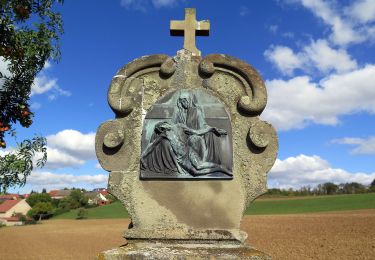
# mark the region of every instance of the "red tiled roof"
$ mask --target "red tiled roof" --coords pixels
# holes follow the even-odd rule
[[[108,195],[108,191],[107,190],[103,190],[99,192],[104,196]]]
[[[49,194],[51,197],[55,197],[57,193],[59,190],[51,190],[49,193]]]
[[[22,200],[6,200],[1,204],[0,205],[0,213],[4,213],[11,209],[13,207],[21,201]]]
[[[11,200],[18,199],[21,197],[17,194],[7,194],[5,195],[0,195],[0,201],[1,199],[4,200]]]

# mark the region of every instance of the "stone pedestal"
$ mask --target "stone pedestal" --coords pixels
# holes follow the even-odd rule
[[[239,243],[231,243],[220,241],[211,242],[205,241],[204,242],[200,241],[161,241],[129,241],[127,245],[99,253],[98,260],[114,260],[137,259],[177,259],[181,260],[188,259],[249,259],[256,260],[271,259],[271,257],[260,251],[253,248],[248,245]]]

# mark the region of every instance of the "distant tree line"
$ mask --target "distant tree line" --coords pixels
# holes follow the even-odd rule
[[[46,193],[44,189],[42,193],[32,192],[26,200],[32,208],[28,213],[28,216],[36,220],[46,219],[51,217],[57,215],[70,211],[72,209],[83,208],[88,206],[88,199],[81,190],[76,189],[71,191],[70,195],[62,199],[52,199],[50,194]]]
[[[314,187],[308,186],[304,186],[298,189],[288,188],[290,189],[281,189],[275,188],[269,189],[266,195],[277,196],[277,195],[284,196],[305,196],[324,195],[328,195],[351,194],[355,194],[375,192],[375,178],[369,186],[368,186],[355,182],[345,183],[339,184],[335,184],[331,182],[327,182],[322,184],[320,184]]]
[[[27,215],[35,220],[47,219],[54,216],[67,212],[73,209],[79,209],[78,212],[77,219],[82,219],[87,217],[87,212],[84,210],[87,208],[96,207],[98,204],[88,204],[88,197],[84,195],[85,190],[81,189],[73,188],[70,193],[71,194],[61,199],[55,199],[51,198],[50,194],[43,189],[42,193],[39,193],[32,191],[29,196],[26,200],[32,208]],[[111,195],[109,193],[106,197],[111,201],[117,200]]]

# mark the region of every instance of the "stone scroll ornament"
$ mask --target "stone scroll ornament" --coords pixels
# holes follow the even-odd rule
[[[243,244],[248,234],[240,230],[240,223],[244,212],[255,198],[266,192],[267,173],[273,165],[276,159],[278,148],[277,136],[274,127],[259,118],[267,103],[267,92],[263,81],[258,72],[244,61],[224,54],[211,54],[203,57],[195,45],[195,35],[208,35],[210,26],[208,21],[195,21],[195,9],[186,9],[185,21],[171,21],[171,35],[185,35],[184,48],[173,57],[161,54],[140,57],[121,68],[113,78],[108,91],[108,102],[115,115],[115,119],[101,124],[97,131],[96,140],[96,153],[102,168],[110,172],[108,191],[118,198],[126,208],[131,219],[131,223],[124,236],[129,241],[217,241]]]

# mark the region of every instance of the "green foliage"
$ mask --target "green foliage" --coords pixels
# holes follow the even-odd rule
[[[42,153],[42,157],[37,160],[36,165],[38,167],[43,167],[46,162],[47,158],[46,147],[46,139],[43,137],[35,137],[31,140],[25,140],[18,145],[17,150],[4,155],[0,156],[0,191],[6,191],[7,188],[14,186],[20,186],[25,185],[27,176],[29,176],[34,168],[33,161],[34,156],[38,153]]]
[[[68,197],[70,197],[71,201],[71,209],[77,209],[75,208],[85,207],[88,203],[88,199],[83,193],[81,190],[72,190],[72,191]]]
[[[369,190],[371,192],[375,192],[375,178],[370,185]]]
[[[53,10],[53,3],[56,2],[62,3],[64,1],[44,0],[0,0],[0,55],[8,65],[9,75],[1,74],[0,79],[2,83],[0,90],[0,146],[5,148],[4,133],[13,130],[13,125],[18,122],[25,127],[29,127],[32,123],[31,117],[34,115],[29,108],[29,99],[31,92],[31,86],[38,72],[40,72],[46,61],[50,58],[57,61],[60,57],[59,44],[59,37],[63,32],[61,15]]]
[[[327,183],[317,185],[314,189],[309,186],[296,189],[291,188],[286,190],[285,189],[281,189],[275,188],[267,190],[269,191],[263,196],[268,197],[272,197],[295,196],[300,196],[323,195],[346,194],[357,194],[375,191],[375,185],[367,187],[359,183],[354,182],[350,183],[345,183],[337,185],[328,181]],[[375,183],[375,179],[373,182]]]
[[[32,193],[26,200],[26,202],[32,207],[34,207],[37,203],[42,202],[52,202],[52,199],[48,193]]]
[[[75,218],[79,220],[83,219],[87,219],[88,215],[88,211],[87,210],[83,208],[79,208],[77,212],[77,217]]]
[[[52,204],[50,203],[52,202],[39,202],[34,205],[34,207],[28,212],[28,216],[33,217],[31,218],[42,220],[40,219],[48,218],[53,215],[53,213],[54,209]]]
[[[32,123],[33,112],[30,111],[29,100],[31,92],[31,87],[37,74],[41,71],[48,59],[58,61],[60,56],[59,45],[59,37],[63,32],[61,15],[53,10],[54,2],[63,3],[63,0],[0,0],[0,57],[7,65],[8,72],[0,75],[0,148],[6,148],[5,133],[9,133],[13,136],[17,135],[14,126],[17,122],[24,127],[29,127]],[[42,160],[38,160],[38,166],[43,166],[47,157],[45,145],[46,141],[43,137],[36,137],[31,140],[25,140],[18,145],[18,150],[7,155],[0,157],[0,190],[13,186],[24,185],[26,178],[32,170],[32,155],[37,152],[43,153]]]
[[[108,199],[111,203],[117,201],[117,198],[114,196],[108,193],[105,197],[107,198],[105,199]]]

